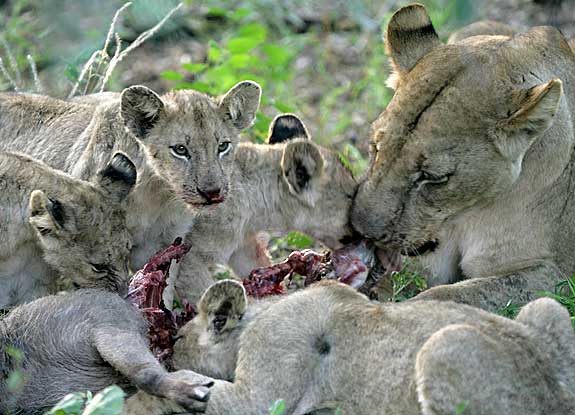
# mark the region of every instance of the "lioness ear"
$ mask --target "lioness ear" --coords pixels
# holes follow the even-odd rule
[[[237,281],[231,280],[224,280],[215,283],[206,290],[199,302],[199,313],[207,319],[208,323],[208,330],[212,331],[216,334],[220,334],[225,331],[233,329],[241,319],[247,308],[247,297],[243,285]]]
[[[128,157],[122,153],[119,152],[114,154],[111,160],[106,167],[99,172],[98,181],[99,186],[109,194],[115,201],[119,202],[123,201],[135,185],[137,178],[137,174],[136,167]]]
[[[45,236],[61,229],[65,226],[67,218],[63,205],[58,200],[48,198],[42,190],[34,190],[31,194],[29,202],[29,222],[36,230],[40,236]]]
[[[127,128],[131,132],[137,137],[142,139],[146,137],[149,132],[155,125],[164,109],[164,104],[160,97],[152,90],[144,86],[133,86],[123,90],[121,94],[121,116]]]
[[[224,116],[226,120],[231,120],[233,124],[238,130],[242,130],[250,126],[254,122],[255,116],[260,104],[261,92],[261,88],[257,83],[250,81],[244,81],[237,84],[228,91],[220,100],[220,107],[224,112]]]
[[[314,190],[314,182],[323,174],[324,160],[317,146],[310,141],[298,140],[287,144],[284,150],[281,162],[282,172],[291,193],[303,200],[310,206],[314,206],[316,197]]]
[[[416,64],[419,60],[437,46],[442,44],[433,26],[425,7],[419,4],[412,4],[398,10],[391,18],[387,27],[385,43],[387,52],[392,62],[394,70],[400,75],[409,72]]]
[[[544,133],[551,125],[559,107],[559,103],[563,92],[562,82],[557,78],[546,83],[534,87],[523,93],[519,109],[508,118],[498,123],[498,132],[496,136],[495,144],[503,156],[516,163],[520,171],[523,157],[534,141]]]
[[[276,116],[270,125],[268,140],[269,145],[283,142],[296,138],[304,138],[309,139],[310,137],[306,127],[300,118],[293,114],[281,114]]]

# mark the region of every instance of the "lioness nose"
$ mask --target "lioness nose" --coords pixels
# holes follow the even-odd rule
[[[208,188],[203,189],[199,187],[198,186],[197,190],[199,194],[209,202],[212,203],[218,203],[222,201],[223,201],[222,193],[221,188],[218,187]]]

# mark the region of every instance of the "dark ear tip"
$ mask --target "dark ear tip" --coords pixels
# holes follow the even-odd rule
[[[294,114],[289,113],[285,114],[281,114],[275,117],[270,126],[268,141],[269,144],[274,144],[283,142],[297,138],[304,138],[309,139],[310,135],[301,119]]]
[[[238,83],[236,86],[241,86],[246,88],[250,88],[259,93],[261,93],[262,88],[261,87],[257,82],[250,80],[246,80]]]
[[[404,28],[404,26],[411,26],[415,23],[431,23],[429,15],[425,6],[419,3],[415,3],[403,7],[397,10],[392,16],[389,22],[388,26],[388,30],[393,29]]]
[[[119,152],[114,154],[110,162],[102,172],[102,176],[117,181],[121,181],[132,187],[137,182],[137,171],[134,164],[124,153]]]

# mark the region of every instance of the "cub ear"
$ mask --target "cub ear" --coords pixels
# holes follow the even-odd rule
[[[98,179],[98,185],[112,197],[117,202],[122,202],[127,196],[134,186],[137,180],[137,174],[136,167],[128,157],[122,153],[119,152],[114,154],[108,165],[99,172]]]
[[[121,94],[121,116],[128,130],[140,139],[144,139],[152,128],[155,126],[160,116],[164,110],[164,104],[160,97],[153,91],[145,86],[138,85],[129,87],[123,90]]]
[[[559,107],[560,100],[563,93],[562,81],[557,78],[546,83],[541,84],[521,93],[519,109],[508,118],[498,123],[495,144],[503,156],[517,164],[518,169],[517,174],[519,173],[523,157],[536,139],[542,135],[552,124]]]
[[[391,18],[387,27],[385,43],[387,53],[390,57],[394,69],[400,76],[410,71],[420,59],[441,43],[428,14],[424,6],[419,4],[412,4],[399,9]]]
[[[281,162],[281,166],[284,178],[288,185],[290,192],[303,200],[311,206],[315,206],[315,197],[313,185],[322,175],[324,166],[324,159],[316,145],[309,141],[297,140],[287,144],[284,150]]]
[[[36,230],[40,236],[46,236],[64,228],[68,219],[63,205],[57,200],[51,199],[41,190],[35,190],[30,194],[29,207],[29,222]]]
[[[270,144],[274,144],[284,142],[296,138],[303,138],[310,139],[310,136],[304,124],[300,118],[293,114],[281,114],[276,116],[270,125],[269,131],[268,142]]]
[[[247,308],[247,298],[245,290],[242,284],[233,280],[224,280],[215,283],[206,290],[199,302],[199,312],[208,322],[208,330],[213,332],[218,335],[230,330],[237,326]]]
[[[219,106],[224,113],[225,119],[230,120],[238,130],[242,130],[248,127],[253,123],[260,104],[261,92],[261,88],[257,83],[250,81],[244,81],[237,84],[233,87],[221,98]]]

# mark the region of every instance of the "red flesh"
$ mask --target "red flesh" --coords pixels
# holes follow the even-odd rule
[[[163,293],[167,285],[167,280],[169,276],[169,269],[172,261],[179,262],[190,249],[189,245],[183,244],[181,238],[177,238],[172,245],[165,249],[160,251],[153,255],[143,269],[137,272],[130,281],[127,299],[137,308],[141,311],[144,317],[149,323],[148,332],[151,350],[161,362],[172,355],[176,335],[180,327],[193,318],[196,314],[195,308],[184,300],[182,312],[173,312],[167,309],[163,302]]]

